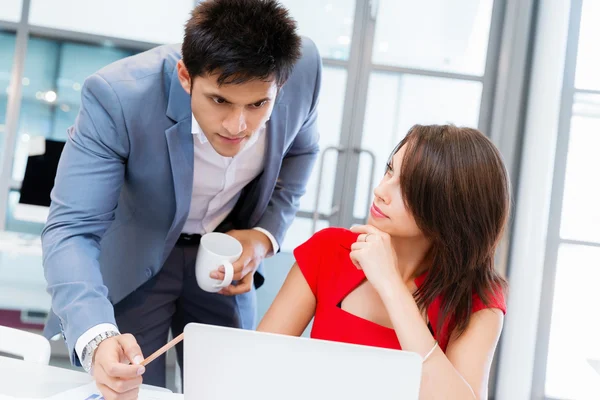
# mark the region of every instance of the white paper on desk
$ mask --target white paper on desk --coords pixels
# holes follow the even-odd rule
[[[58,394],[48,398],[45,400],[104,400],[97,388],[95,382],[67,391]],[[184,398],[183,394],[177,394],[166,392],[162,392],[145,389],[141,389],[137,400],[180,400]]]

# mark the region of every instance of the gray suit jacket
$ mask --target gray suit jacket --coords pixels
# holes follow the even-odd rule
[[[81,109],[68,137],[58,168],[48,221],[42,234],[44,270],[52,300],[52,312],[45,330],[47,337],[59,333],[60,325],[69,350],[77,363],[74,346],[81,334],[99,323],[115,323],[113,306],[157,273],[177,241],[189,212],[192,189],[194,155],[191,121],[190,96],[183,90],[177,77],[176,64],[181,57],[179,45],[159,47],[110,65],[89,77],[83,85]],[[272,115],[267,127],[266,165],[262,174],[244,188],[240,199],[234,209],[218,230],[243,229],[259,226],[270,231],[280,244],[296,212],[318,152],[317,109],[321,76],[321,60],[313,42],[303,38],[302,57],[276,99]],[[259,286],[264,279],[258,272],[255,281]]]

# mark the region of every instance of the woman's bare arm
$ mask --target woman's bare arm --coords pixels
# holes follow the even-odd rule
[[[316,304],[316,299],[311,289],[296,262],[292,267],[285,281],[275,299],[260,323],[257,329],[259,331],[283,334],[293,336],[300,336],[304,331],[313,317],[315,312]]]

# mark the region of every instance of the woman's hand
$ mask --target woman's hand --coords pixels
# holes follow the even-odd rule
[[[351,249],[350,258],[356,267],[363,270],[368,280],[380,295],[394,288],[404,284],[397,267],[397,258],[389,235],[370,225],[363,225],[350,228],[354,233],[360,233],[356,242],[352,245]]]

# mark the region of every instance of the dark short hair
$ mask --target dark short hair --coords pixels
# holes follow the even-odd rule
[[[441,297],[441,316],[438,329],[442,329],[441,325],[453,319],[455,326],[449,328],[459,335],[465,330],[470,320],[474,292],[488,305],[498,293],[506,290],[507,283],[494,267],[494,254],[508,222],[510,206],[510,181],[500,153],[493,143],[479,130],[449,125],[415,125],[393,152],[394,155],[402,146],[406,149],[400,171],[400,186],[405,204],[420,229],[432,242],[432,265],[423,286],[419,288],[415,296],[420,309],[426,309],[436,298]]]
[[[189,20],[186,25],[182,49],[183,62],[192,77],[215,73],[219,73],[218,84],[236,84],[258,79],[265,80],[274,78],[279,86],[283,85],[290,75],[301,53],[301,40],[298,34],[295,20],[291,18],[287,9],[274,0],[205,0],[195,7]]]

